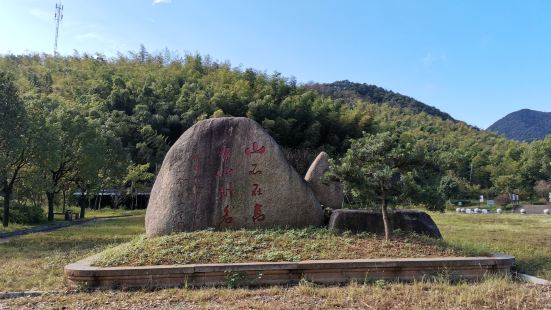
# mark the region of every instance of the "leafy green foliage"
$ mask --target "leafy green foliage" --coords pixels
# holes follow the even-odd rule
[[[335,172],[344,182],[346,186],[354,196],[363,200],[371,200],[375,199],[386,205],[387,201],[394,204],[407,203],[422,203],[427,205],[429,209],[438,210],[443,209],[443,197],[436,191],[438,187],[436,182],[440,182],[439,167],[436,163],[430,141],[423,140],[421,134],[413,131],[398,130],[382,132],[375,134],[367,134],[362,138],[354,141],[344,157],[340,166],[336,167]]]
[[[409,167],[370,167],[393,189],[388,197],[389,202],[409,203],[423,201],[431,208],[440,209],[442,199],[471,199],[483,194],[487,196],[515,192],[527,197],[535,194],[535,181],[551,179],[551,139],[534,142],[530,144],[511,141],[497,135],[476,129],[414,99],[370,85],[342,81],[329,84],[298,85],[294,79],[249,69],[236,68],[199,55],[172,56],[168,53],[153,55],[142,46],[139,51],[109,59],[102,55],[87,54],[62,57],[32,54],[0,56],[0,72],[6,72],[1,97],[4,101],[1,148],[11,151],[0,153],[0,166],[7,167],[6,155],[13,159],[22,158],[14,191],[12,198],[40,205],[47,193],[50,206],[60,203],[60,196],[77,190],[90,196],[105,188],[133,193],[149,189],[167,151],[183,132],[198,121],[211,117],[238,116],[249,117],[260,123],[284,148],[286,155],[299,172],[304,173],[317,152],[326,151],[338,162],[353,144],[360,148],[368,147],[365,136],[391,135],[393,149],[377,149],[379,158],[395,149],[406,157],[395,156],[394,163],[405,159]],[[374,190],[371,186],[349,187],[356,197],[367,199]],[[353,168],[366,166],[365,158],[356,158],[344,178],[351,180],[357,177]],[[147,178],[133,181],[129,169],[141,167],[138,174],[150,174]],[[0,167],[4,179],[6,169]],[[344,155],[343,163],[351,159]]]
[[[429,106],[410,97],[399,94],[382,88],[375,85],[370,85],[363,83],[356,83],[346,80],[323,84],[317,83],[308,84],[307,87],[315,90],[322,95],[330,97],[334,99],[342,99],[349,103],[359,100],[370,102],[376,104],[388,104],[394,107],[408,109],[416,113],[424,112],[430,115],[436,116],[446,120],[453,120],[453,118],[448,114],[439,110],[435,107]]]
[[[29,204],[25,204],[15,203],[11,205],[11,209],[9,213],[9,222],[19,224],[37,224],[42,223],[46,221],[44,210],[40,207],[35,205]],[[3,214],[0,214],[0,219],[3,219]]]

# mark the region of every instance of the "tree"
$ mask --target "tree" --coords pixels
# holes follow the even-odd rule
[[[437,187],[433,184],[422,184],[433,178],[429,174],[434,175],[436,171],[424,143],[417,140],[415,132],[396,130],[374,134],[367,134],[363,137],[354,141],[339,165],[335,169],[336,175],[345,182],[346,187],[357,195],[369,199],[376,198],[380,203],[385,232],[385,239],[390,240],[391,230],[387,210],[389,203],[411,202],[431,203],[433,208],[443,208],[443,199],[429,189]]]
[[[148,164],[138,165],[140,164],[133,164],[128,167],[127,175],[124,181],[130,184],[129,190],[132,197],[131,206],[133,210],[137,203],[137,193],[141,190],[145,190],[148,184],[154,179],[155,175],[149,172],[150,165]]]
[[[83,169],[95,169],[95,167],[91,168],[87,168],[81,164],[85,161],[93,165],[95,160],[100,160],[97,158],[90,158],[98,153],[90,150],[95,147],[96,140],[95,137],[96,133],[90,126],[88,119],[76,108],[67,103],[58,102],[47,99],[43,99],[43,105],[47,116],[44,128],[45,136],[43,143],[44,147],[43,153],[44,159],[41,166],[46,195],[48,203],[48,221],[54,221],[54,209],[55,195],[61,190],[60,186],[65,180],[70,180],[72,176],[86,173]]]
[[[551,191],[551,182],[544,180],[540,180],[538,181],[537,181],[535,187],[534,185],[534,190],[538,195],[540,198],[544,198],[547,200]]]
[[[30,151],[30,142],[28,138],[28,127],[26,111],[23,103],[19,96],[11,75],[5,72],[0,71],[0,184],[4,200],[3,213],[3,226],[7,227],[9,222],[10,204],[15,184],[18,179],[23,168],[29,163]]]

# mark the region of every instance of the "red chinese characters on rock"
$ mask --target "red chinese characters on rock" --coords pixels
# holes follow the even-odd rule
[[[218,193],[218,198],[221,200],[227,197],[231,198],[233,192],[232,183],[230,182],[228,186],[229,187],[223,187],[219,188]]]
[[[258,164],[254,163],[256,164],[251,164],[252,168],[253,166],[252,170],[249,170],[248,173],[249,175],[253,175],[262,174],[262,171],[258,169]]]
[[[229,204],[224,207],[223,214],[222,222],[229,224],[232,223],[233,219],[229,214],[230,208]]]
[[[201,171],[200,170],[201,166],[199,157],[197,155],[193,155],[192,158],[192,168],[194,177],[195,177],[199,176]]]
[[[250,156],[252,154],[263,154],[267,151],[266,150],[265,146],[263,146],[259,147],[257,142],[253,142],[252,146],[251,148],[247,147],[245,150],[245,154],[248,156]]]
[[[222,169],[215,173],[216,178],[217,177],[221,177],[232,176],[234,171],[234,169],[230,168],[222,168]]]
[[[265,214],[262,213],[262,209],[263,205],[261,204],[256,203],[254,207],[254,211],[252,219],[253,219],[253,223],[265,221]]]
[[[225,162],[229,160],[231,156],[231,148],[230,148],[225,145],[221,148],[221,149],[219,153],[220,156],[223,160]]]
[[[259,203],[255,203],[252,217],[253,223],[262,222],[266,219],[266,215],[262,212],[263,205]],[[257,142],[253,142],[251,147],[247,147],[245,150],[245,155],[250,156],[256,154],[262,155],[266,153],[266,147],[262,145],[261,147]],[[252,169],[248,170],[248,174],[253,177],[257,175],[262,175],[262,170],[259,168],[257,163],[251,163]],[[251,192],[251,196],[256,197],[261,196],[263,193],[261,186],[257,183],[253,183],[253,188]]]
[[[259,196],[263,194],[262,192],[262,188],[258,185],[260,184],[253,184],[253,189],[251,193],[251,196]]]

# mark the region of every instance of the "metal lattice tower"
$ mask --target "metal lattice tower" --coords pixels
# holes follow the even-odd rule
[[[56,22],[55,42],[54,43],[54,56],[57,56],[58,52],[57,51],[58,40],[59,28],[60,23],[63,18],[63,5],[61,4],[61,0],[60,0],[59,4],[56,4],[55,9],[55,15],[54,15]]]

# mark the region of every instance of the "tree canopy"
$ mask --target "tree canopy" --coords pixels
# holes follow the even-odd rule
[[[1,140],[0,169],[2,181],[14,175],[7,170],[24,150],[24,163],[18,171],[18,176],[25,176],[14,189],[11,197],[35,201],[46,194],[51,205],[55,204],[60,192],[78,190],[82,193],[94,193],[103,188],[122,188],[131,193],[151,186],[152,178],[146,173],[156,174],[168,149],[184,131],[198,121],[212,117],[235,116],[249,117],[262,125],[285,150],[291,162],[301,173],[319,151],[326,151],[338,162],[363,167],[392,181],[397,168],[400,172],[400,185],[409,188],[391,196],[398,201],[433,201],[426,205],[439,210],[441,199],[475,198],[480,194],[518,193],[526,197],[536,195],[535,182],[551,179],[551,137],[530,143],[513,141],[454,120],[446,114],[412,99],[371,85],[339,82],[328,88],[301,84],[276,72],[271,74],[248,68],[232,67],[229,63],[213,61],[209,56],[193,55],[177,56],[166,53],[153,54],[142,48],[138,51],[111,58],[87,54],[59,57],[37,54],[0,56],[0,97],[2,125],[0,129]],[[350,154],[351,150],[379,154],[396,151],[407,156],[408,169],[389,162],[380,167],[365,163],[366,159]],[[369,201],[371,189],[349,187],[361,197]],[[134,180],[136,171],[148,177]],[[356,92],[354,96],[339,95],[351,91]],[[350,170],[350,181],[354,178],[354,171]],[[397,155],[394,162],[404,160]],[[429,179],[431,186],[424,185]]]

